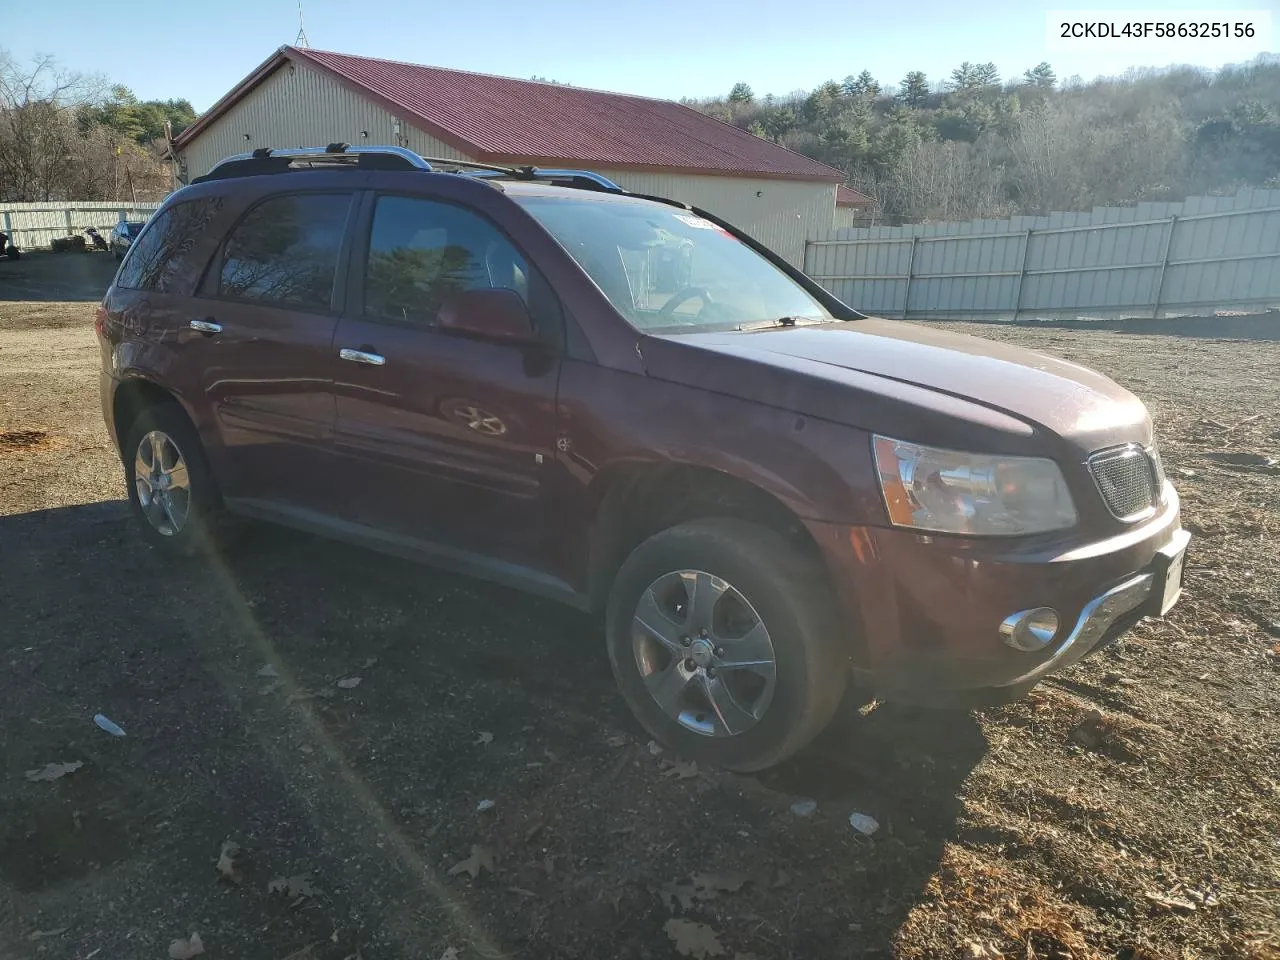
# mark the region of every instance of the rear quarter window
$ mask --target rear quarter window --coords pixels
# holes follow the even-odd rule
[[[156,292],[172,292],[174,284],[182,275],[190,252],[222,208],[223,199],[219,197],[207,197],[176,203],[159,212],[132,243],[115,280],[117,287]]]

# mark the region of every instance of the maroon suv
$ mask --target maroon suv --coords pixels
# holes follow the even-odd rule
[[[1104,376],[1041,354],[856,313],[749,237],[711,215],[663,198],[635,196],[585,171],[491,168],[422,158],[401,149],[331,147],[238,155],[170,198],[133,243],[99,312],[104,416],[121,452],[131,504],[151,542],[186,553],[207,547],[220,511],[260,518],[493,579],[604,614],[607,651],[624,696],[645,728],[684,755],[743,771],[764,768],[795,752],[824,728],[850,681],[888,698],[942,704],[1012,697],[1177,601],[1187,540],[1142,402]]]

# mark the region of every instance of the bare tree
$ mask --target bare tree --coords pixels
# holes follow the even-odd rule
[[[956,141],[932,142],[916,142],[904,150],[899,161],[879,185],[885,200],[886,213],[909,220],[960,220],[983,216],[997,216],[1004,212],[1005,205],[1002,201],[1003,172],[986,143],[972,144]]]
[[[53,56],[41,55],[25,65],[0,49],[0,200],[27,201],[118,199],[149,199],[164,195],[167,180],[156,148],[141,145],[121,132],[93,119],[91,108],[102,103],[107,84],[99,78],[62,70]]]
[[[37,56],[29,66],[23,66],[7,53],[0,50],[0,197],[12,200],[49,200],[58,192],[63,174],[61,170],[78,137],[73,114],[74,108],[88,102],[93,92],[92,83],[81,75],[62,71],[53,57],[46,55]]]

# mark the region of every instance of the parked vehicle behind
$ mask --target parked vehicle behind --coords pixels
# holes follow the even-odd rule
[[[185,554],[207,546],[225,513],[265,519],[548,595],[603,616],[605,645],[623,695],[647,731],[686,756],[740,770],[759,770],[792,755],[826,726],[850,682],[889,698],[932,704],[1010,699],[1178,600],[1187,539],[1143,403],[1110,380],[1083,367],[993,342],[862,316],[726,222],[673,201],[629,194],[585,171],[514,171],[420,158],[399,148],[313,149],[233,157],[169,199],[133,244],[99,311],[104,416],[124,462],[131,505],[147,540]]]
[[[110,250],[118,260],[122,259],[133,241],[142,230],[145,225],[145,221],[127,221],[121,220],[111,231],[109,240]]]

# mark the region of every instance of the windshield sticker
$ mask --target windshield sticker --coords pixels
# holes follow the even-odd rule
[[[690,227],[700,229],[720,230],[721,228],[714,223],[703,218],[691,215],[677,214],[675,218]]]

